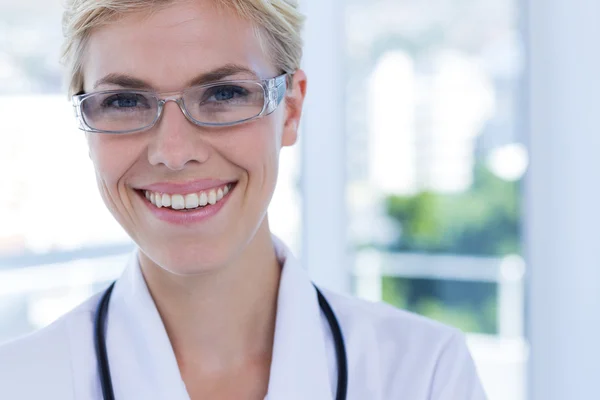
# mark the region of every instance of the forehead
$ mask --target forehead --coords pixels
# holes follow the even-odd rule
[[[151,13],[132,13],[93,31],[90,36],[83,61],[84,89],[89,92],[96,81],[109,74],[126,74],[150,82],[155,89],[163,91],[180,90],[185,83],[199,74],[229,64],[242,65],[256,72],[259,77],[264,78],[274,76],[277,72],[271,61],[264,52],[260,42],[255,33],[251,22],[240,18],[231,10],[217,8],[208,1],[178,2]]]

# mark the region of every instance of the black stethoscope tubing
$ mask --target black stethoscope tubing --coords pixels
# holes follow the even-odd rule
[[[105,291],[98,305],[95,316],[94,327],[94,340],[100,380],[104,400],[115,400],[108,359],[105,334],[108,309],[108,305],[115,282],[113,282]],[[336,354],[338,373],[336,400],[345,400],[347,396],[347,384],[348,378],[347,361],[347,357],[343,335],[338,321],[332,308],[319,289],[315,286],[318,298],[319,305],[327,320],[333,337]]]

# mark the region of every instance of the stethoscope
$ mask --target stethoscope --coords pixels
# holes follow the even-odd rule
[[[104,400],[115,400],[109,366],[107,352],[105,337],[108,305],[115,282],[113,282],[107,289],[102,296],[95,313],[94,330],[94,339],[100,379],[102,390]],[[332,333],[336,354],[338,374],[336,400],[345,400],[347,396],[347,382],[348,378],[347,363],[347,359],[344,340],[339,323],[331,307],[319,289],[315,286],[318,298],[319,305],[327,320]]]

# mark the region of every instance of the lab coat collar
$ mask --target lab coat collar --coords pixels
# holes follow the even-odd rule
[[[275,237],[273,239],[278,258],[283,266],[279,290],[273,353],[268,394],[268,400],[332,400],[332,396],[325,339],[328,332],[324,332],[316,291],[307,273],[285,245]]]
[[[139,265],[137,249],[130,257],[127,267],[115,286],[109,307],[107,329],[107,349],[116,399],[130,399],[139,398],[156,399],[190,400],[180,373],[175,355],[162,320],[149,291]]]
[[[161,319],[147,287],[139,266],[137,250],[132,256],[125,271],[115,287],[111,301],[113,305],[109,313],[107,343],[112,377],[116,398],[135,398],[189,400],[172,347]],[[306,272],[287,247],[278,238],[272,237],[277,257],[283,266],[279,287],[273,351],[267,400],[333,400],[329,373],[326,342],[329,332],[325,332],[315,290]]]

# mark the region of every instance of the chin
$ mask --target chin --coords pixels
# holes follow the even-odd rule
[[[157,246],[153,246],[150,251],[146,251],[141,245],[139,250],[152,262],[163,269],[176,275],[194,275],[211,272],[217,270],[231,261],[231,252],[221,246],[202,245],[194,244],[195,245]]]

